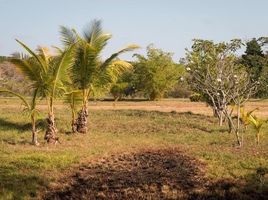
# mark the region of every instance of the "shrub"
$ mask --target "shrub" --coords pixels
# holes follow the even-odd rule
[[[202,95],[198,94],[199,93],[195,93],[191,95],[190,96],[189,98],[191,102],[198,102],[202,101]]]

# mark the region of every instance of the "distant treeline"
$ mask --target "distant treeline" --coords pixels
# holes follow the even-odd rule
[[[173,98],[187,98],[192,96],[196,97],[196,92],[187,80],[186,63],[184,62],[185,58],[175,63],[172,58],[172,53],[166,52],[151,45],[150,44],[147,48],[146,56],[137,54],[134,55],[134,61],[129,62],[132,66],[131,70],[126,70],[111,87],[109,91],[100,98],[111,97],[111,96],[116,100],[120,100],[134,98],[143,98],[153,100],[170,97]],[[246,72],[250,74],[252,80],[259,80],[260,84],[258,91],[254,94],[254,98],[268,98],[268,54],[267,49],[268,39],[263,37],[258,39],[254,38],[245,43],[246,49],[242,55],[237,57],[237,62],[244,66]],[[24,79],[22,75],[17,71],[13,65],[8,62],[9,57],[4,56],[0,56],[0,87],[8,89],[27,95],[31,95],[32,90],[27,87],[31,85],[28,80]]]
[[[0,56],[0,63],[5,61],[9,61],[7,60],[11,57],[4,56]]]

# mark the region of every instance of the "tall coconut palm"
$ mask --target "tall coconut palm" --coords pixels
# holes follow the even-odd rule
[[[73,45],[58,55],[53,56],[49,53],[48,49],[39,47],[36,52],[32,51],[28,46],[18,40],[15,40],[30,54],[30,58],[24,59],[13,57],[11,61],[22,73],[26,77],[32,82],[32,86],[35,92],[36,90],[36,95],[46,99],[48,112],[47,124],[48,122],[46,133],[44,139],[49,143],[55,143],[59,140],[56,136],[57,130],[55,123],[54,110],[54,101],[57,95],[62,91],[64,87],[64,83],[68,81],[69,74],[68,70],[72,63],[73,56],[72,55]]]
[[[76,42],[76,48],[74,58],[74,63],[71,69],[71,77],[73,84],[77,89],[81,90],[82,96],[82,107],[78,114],[78,117],[76,121],[76,130],[81,133],[87,133],[88,102],[90,96],[91,97],[94,92],[108,89],[112,83],[116,81],[119,75],[125,70],[131,67],[131,64],[125,61],[119,60],[118,57],[121,54],[139,48],[137,45],[131,45],[124,48],[119,51],[112,54],[109,58],[104,61],[101,58],[101,54],[106,46],[108,41],[111,39],[111,35],[103,32],[100,20],[94,20],[84,31],[83,36],[78,35],[74,29],[69,29],[65,27],[61,27],[61,31],[62,39],[63,43],[67,46]]]

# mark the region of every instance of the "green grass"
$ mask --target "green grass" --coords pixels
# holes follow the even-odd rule
[[[177,147],[202,161],[206,164],[206,176],[214,180],[226,178],[239,179],[247,179],[256,173],[256,168],[261,166],[268,167],[268,127],[266,124],[263,130],[263,136],[260,147],[255,147],[253,130],[248,130],[245,136],[245,145],[242,149],[235,147],[235,136],[226,132],[227,127],[218,127],[215,119],[211,117],[200,115],[196,115],[189,113],[165,113],[154,111],[118,110],[94,111],[90,111],[89,116],[89,133],[85,135],[74,135],[66,134],[70,129],[70,112],[67,108],[63,107],[56,109],[56,120],[59,131],[59,135],[61,144],[55,146],[45,144],[43,140],[44,130],[45,125],[42,120],[46,117],[45,113],[41,113],[39,117],[39,140],[42,144],[38,147],[30,146],[31,136],[29,120],[27,116],[20,113],[17,108],[0,109],[0,199],[24,199],[37,198],[39,193],[44,191],[49,184],[56,184],[58,179],[68,172],[73,167],[101,157],[124,152],[138,151],[142,149],[155,148],[167,148]]]

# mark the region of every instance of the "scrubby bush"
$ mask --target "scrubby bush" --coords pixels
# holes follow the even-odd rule
[[[202,101],[202,95],[197,93],[195,93],[191,95],[190,96],[189,98],[191,102],[198,102]]]

